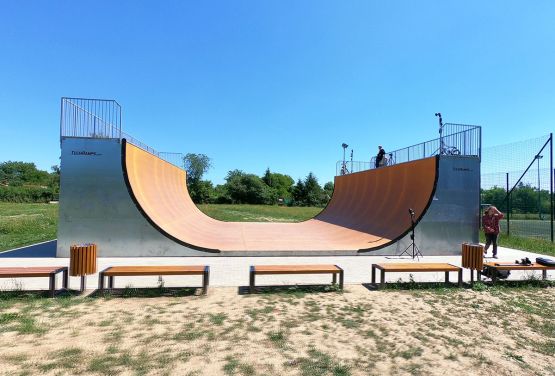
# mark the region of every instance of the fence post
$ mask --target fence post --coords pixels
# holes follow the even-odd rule
[[[553,207],[553,135],[554,134],[550,133],[550,232],[551,242],[554,242],[554,228]]]
[[[507,210],[507,236],[510,236],[510,203],[509,184],[509,173],[506,173],[506,189],[508,194],[507,195],[506,212]]]

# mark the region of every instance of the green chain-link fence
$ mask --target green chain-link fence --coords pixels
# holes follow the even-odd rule
[[[540,238],[553,241],[553,214],[552,199],[553,195],[552,134],[542,137],[484,149],[482,154],[481,195],[482,206],[493,205],[505,213],[505,217],[501,222],[501,229],[502,233],[524,237]]]

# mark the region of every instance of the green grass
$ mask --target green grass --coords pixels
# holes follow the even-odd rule
[[[548,216],[544,214],[545,218],[541,220],[537,218],[516,218],[511,214],[510,223],[510,229],[511,235],[513,235],[530,238],[535,238],[547,240],[550,240],[550,220]],[[500,223],[501,233],[507,233],[507,220],[505,217]]]
[[[351,375],[349,367],[326,353],[319,351],[314,348],[308,350],[307,357],[297,359],[296,362],[299,366],[302,376],[320,376],[324,375],[343,376],[347,376]]]
[[[56,238],[58,219],[58,204],[38,204],[16,203],[8,203],[0,202],[0,251],[11,249],[44,241],[52,240]]]
[[[43,204],[9,203],[0,202],[0,252],[6,250],[44,241],[52,240],[56,238],[58,220],[58,204]],[[283,222],[300,222],[312,218],[320,212],[323,208],[311,207],[293,207],[258,205],[222,205],[206,204],[199,205],[199,209],[213,218],[225,221]],[[504,247],[518,249],[548,255],[555,256],[555,244],[547,240],[535,237],[509,236],[500,233],[499,244]],[[540,232],[545,235],[549,233],[549,221],[517,220],[511,220],[511,231],[517,231],[524,223],[541,222],[542,228]],[[481,243],[485,241],[482,232],[480,238]]]
[[[555,244],[548,240],[533,238],[529,238],[511,235],[511,237],[501,233],[499,236],[498,243],[500,246],[510,248],[522,250],[537,253],[543,254],[551,256],[555,256]],[[485,243],[485,236],[481,231],[480,236],[480,242]],[[491,246],[490,251],[491,253]]]
[[[313,207],[291,207],[281,206],[259,205],[205,204],[197,205],[201,211],[207,215],[213,218],[224,221],[255,222],[301,222],[312,218],[320,212],[323,208]]]

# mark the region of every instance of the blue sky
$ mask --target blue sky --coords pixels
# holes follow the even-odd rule
[[[228,171],[236,168],[261,175],[267,167],[298,179],[313,171],[322,184],[333,179],[336,161],[342,158],[341,142],[353,147],[355,160],[369,160],[379,143],[392,150],[437,137],[436,111],[443,112],[444,121],[483,125],[484,148],[551,133],[555,116],[555,1],[538,1],[205,1],[144,2],[128,1],[0,1],[0,160],[34,161],[42,170],[59,163],[59,102],[62,95],[115,99],[123,106],[123,130],[158,150],[203,153],[212,158],[214,167],[206,177],[220,184]]]

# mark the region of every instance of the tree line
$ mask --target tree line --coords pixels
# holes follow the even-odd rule
[[[212,182],[201,179],[211,166],[211,159],[203,154],[190,154],[184,156],[184,162],[187,173],[187,183],[192,199],[196,203],[266,204],[271,205],[281,202],[288,205],[307,206],[325,206],[333,194],[333,182],[328,182],[322,187],[312,172],[302,179],[296,181],[287,174],[272,172],[269,168],[260,176],[239,170],[232,170],[227,173],[224,184],[214,186]],[[58,196],[60,187],[60,168],[56,165],[51,167],[51,172],[39,170],[34,163],[15,161],[0,162],[0,201],[21,202],[49,202]],[[511,214],[533,214],[550,212],[550,193],[546,190],[539,190],[521,181],[511,194]],[[506,192],[505,188],[495,186],[488,189],[481,189],[481,203],[494,205],[503,211],[507,211]]]
[[[262,176],[238,170],[229,171],[226,176],[224,184],[214,186],[212,182],[201,179],[211,166],[211,159],[203,154],[189,154],[184,156],[184,161],[187,172],[187,184],[191,197],[195,203],[263,204],[272,205],[280,203],[292,206],[325,206],[333,194],[333,182],[328,182],[322,188],[315,175],[311,172],[303,179],[295,181],[287,174],[273,172],[268,168]],[[52,165],[51,172],[39,170],[34,163],[7,161],[0,164],[0,201],[19,202],[50,202],[58,196],[60,189],[60,168]]]
[[[539,190],[531,185],[520,182],[515,189],[511,192],[510,203],[511,213],[516,214],[535,214],[539,213],[550,214],[550,192],[547,190]],[[507,194],[505,188],[495,186],[486,190],[481,188],[481,200],[483,204],[490,204],[494,205],[502,211],[507,212],[507,202],[506,198]]]
[[[281,202],[290,206],[325,206],[333,194],[333,182],[328,182],[322,188],[315,175],[311,172],[303,179],[298,179],[296,183],[289,175],[273,172],[268,167],[262,176],[238,170],[229,171],[226,176],[224,184],[214,186],[210,181],[201,179],[211,166],[211,159],[205,155],[189,153],[184,158],[185,169],[187,170],[187,184],[191,197],[195,203],[261,204],[273,205]]]
[[[0,163],[0,201],[19,202],[49,202],[56,198],[59,193],[60,181],[60,170],[58,166],[52,166],[50,172],[39,170],[34,163],[30,163],[17,161],[7,161]]]

